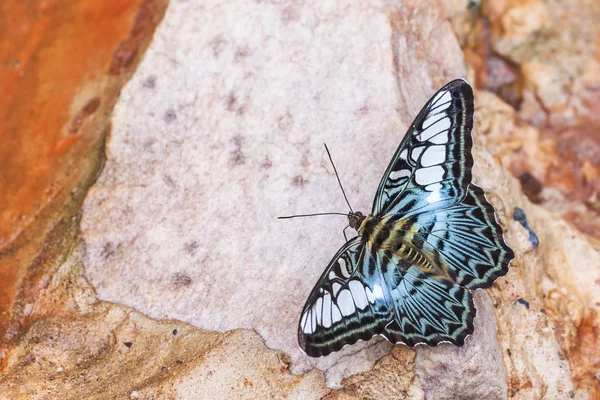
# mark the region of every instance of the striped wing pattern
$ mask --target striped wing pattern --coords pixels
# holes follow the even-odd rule
[[[400,144],[384,174],[375,196],[372,215],[389,214],[399,214],[410,215],[446,207],[462,199],[471,180],[471,170],[473,163],[471,152],[472,145],[471,134],[473,122],[473,93],[471,88],[464,80],[455,80],[442,87],[427,103],[418,115]]]
[[[318,357],[339,350],[346,344],[353,344],[360,340],[369,340],[373,335],[382,333],[392,314],[383,289],[381,272],[375,265],[375,261],[367,251],[360,237],[355,237],[344,245],[333,258],[310,295],[302,312],[299,326],[298,337],[300,346],[309,356]]]
[[[489,288],[497,278],[505,275],[508,271],[508,265],[514,257],[514,252],[505,243],[502,234],[502,229],[495,218],[494,209],[486,199],[482,188],[470,183],[465,199],[460,203],[445,209],[421,214],[411,218],[418,229],[417,236],[423,239],[422,244],[422,251],[431,257],[440,266],[448,270],[456,283],[468,289]]]
[[[475,310],[471,294],[468,290],[452,282],[432,278],[400,258],[393,256],[387,266],[391,266],[386,275],[386,282],[389,288],[394,317],[387,325],[382,335],[393,343],[402,343],[412,346],[422,343],[434,346],[442,342],[449,342],[462,345],[465,339],[473,330],[473,322],[475,315]]]
[[[413,267],[397,256],[389,256],[380,251],[369,248],[357,237],[350,241],[334,256],[309,297],[301,315],[298,337],[300,346],[309,356],[318,357],[340,350],[343,346],[353,344],[360,340],[367,340],[378,334],[395,343],[404,343],[411,346],[421,343],[435,345],[443,341],[462,344],[467,335],[472,332],[475,310],[470,292],[459,285],[433,278]]]
[[[435,345],[445,341],[461,346],[472,331],[476,312],[470,290],[490,287],[495,279],[506,274],[514,254],[504,241],[501,228],[495,218],[494,209],[486,199],[483,190],[471,182],[472,155],[473,91],[464,80],[455,80],[445,85],[426,104],[415,120],[398,148],[385,172],[376,194],[372,212],[357,229],[360,235],[345,244],[333,258],[311,293],[301,315],[298,334],[300,347],[311,357],[324,356],[356,342],[379,334],[394,343]]]

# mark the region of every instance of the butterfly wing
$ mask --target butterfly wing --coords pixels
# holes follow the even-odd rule
[[[427,212],[408,218],[409,223],[413,226],[414,236],[408,239],[413,243],[418,244],[424,254],[442,268],[450,271],[450,275],[456,283],[469,289],[489,288],[497,278],[506,274],[510,263],[514,257],[514,253],[504,240],[502,229],[496,220],[493,207],[487,200],[482,189],[474,184],[470,184],[464,201],[444,209]]]
[[[366,340],[379,333],[394,343],[437,345],[445,341],[461,346],[473,329],[473,321],[476,313],[470,289],[489,287],[496,278],[505,274],[514,255],[503,239],[502,230],[496,221],[493,208],[486,200],[482,189],[471,183],[472,154],[473,91],[464,80],[456,80],[447,84],[434,95],[420,112],[402,141],[384,174],[374,200],[372,216],[402,220],[399,228],[404,241],[424,255],[433,264],[429,271],[424,271],[422,266],[411,265],[404,254],[397,254],[375,246],[376,242],[358,237],[348,242],[333,258],[310,295],[301,315],[298,334],[301,348],[310,356],[323,356],[361,339]]]
[[[446,341],[462,346],[466,337],[473,332],[473,321],[476,311],[469,291],[452,282],[439,280],[425,274],[399,257],[368,248],[358,236],[346,244],[333,258],[310,295],[302,312],[298,330],[299,345],[309,356],[316,357],[327,355],[359,340],[367,340],[379,333],[393,343],[404,343],[410,346],[422,343],[433,345]]]
[[[443,87],[427,102],[414,121],[395,153],[383,176],[375,196],[372,215],[393,214],[402,214],[408,216],[449,206],[463,199],[471,179],[471,170],[473,163],[471,152],[472,144],[471,133],[473,122],[473,93],[471,87],[463,80],[454,80]]]
[[[361,237],[356,237],[345,244],[333,258],[310,294],[301,315],[298,331],[299,346],[310,356],[315,357],[324,356],[332,352],[340,350],[344,345],[355,343],[359,340],[367,340],[376,334],[382,333],[386,324],[391,320],[391,314],[380,271],[373,257],[367,252]]]
[[[448,280],[441,280],[427,275],[401,258],[394,255],[386,256],[382,254],[381,257],[390,257],[381,263],[389,267],[384,269],[384,274],[392,305],[394,318],[388,323],[382,335],[393,343],[402,343],[412,346],[419,344],[425,344],[434,346],[442,342],[449,342],[459,346],[463,345],[466,337],[473,332],[473,322],[476,312],[471,293],[466,289]]]

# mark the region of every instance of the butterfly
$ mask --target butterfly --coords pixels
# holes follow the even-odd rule
[[[466,81],[459,79],[447,83],[427,102],[411,125],[392,158],[377,189],[370,216],[351,210],[348,214],[349,226],[359,234],[348,241],[331,260],[309,296],[301,314],[298,330],[299,345],[307,355],[314,357],[325,356],[348,345],[380,335],[392,342],[412,346],[420,344],[435,345],[446,342],[461,346],[474,329],[473,321],[476,314],[471,290],[490,287],[497,278],[506,274],[514,253],[504,240],[502,229],[496,220],[494,208],[486,199],[484,191],[472,182],[472,158],[473,90]]]

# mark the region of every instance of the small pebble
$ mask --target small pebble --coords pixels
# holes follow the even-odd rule
[[[523,305],[528,309],[529,309],[530,305],[528,304],[530,303],[525,300],[521,298],[520,298],[516,301],[519,303]]]
[[[63,368],[61,367],[57,367],[56,372],[59,373],[63,372]]]
[[[139,398],[139,395],[137,391],[133,391],[130,395],[130,398]]]

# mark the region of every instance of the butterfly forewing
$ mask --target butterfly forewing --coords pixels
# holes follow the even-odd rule
[[[463,80],[454,80],[443,87],[430,99],[415,119],[395,153],[384,174],[375,196],[372,215],[395,214],[412,215],[418,213],[445,207],[460,201],[465,196],[467,187],[471,180],[471,169],[473,164],[471,132],[473,123],[473,93],[471,87]]]
[[[381,332],[391,317],[379,270],[375,265],[375,260],[367,253],[360,237],[356,237],[344,245],[331,261],[308,298],[300,318],[298,334],[300,347],[309,355],[315,357],[322,356],[338,350],[347,344],[352,344],[361,339],[366,340]]]

